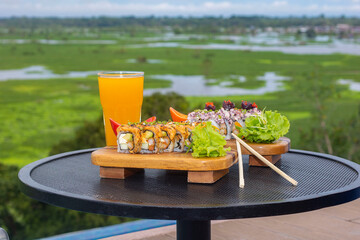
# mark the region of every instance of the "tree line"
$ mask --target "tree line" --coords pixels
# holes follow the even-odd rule
[[[304,17],[277,17],[255,16],[233,16],[229,17],[156,17],[152,16],[146,17],[136,17],[132,16],[124,17],[102,17],[70,18],[48,17],[44,18],[34,17],[22,17],[0,18],[0,27],[11,28],[47,28],[66,27],[89,28],[125,28],[130,29],[136,27],[152,28],[159,27],[170,27],[175,28],[180,27],[190,32],[206,32],[219,31],[229,29],[236,27],[247,28],[286,27],[307,26],[311,27],[318,26],[333,26],[339,24],[348,24],[354,26],[360,26],[360,17],[347,17],[343,16],[337,17],[326,17],[323,15],[312,17],[302,16]]]

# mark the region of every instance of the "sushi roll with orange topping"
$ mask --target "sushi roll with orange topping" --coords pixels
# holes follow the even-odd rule
[[[118,147],[117,151],[119,152],[126,153],[139,153],[141,149],[140,147],[141,137],[141,130],[138,128],[133,126],[127,125],[120,125],[117,129],[117,143]]]
[[[176,131],[175,140],[174,152],[183,152],[185,148],[185,140],[187,139],[188,135],[188,131],[184,124],[178,123],[172,123],[168,125],[172,126]]]
[[[141,149],[140,153],[159,153],[159,142],[161,135],[161,131],[159,126],[157,125],[149,125],[142,124],[138,125],[141,131]]]
[[[173,152],[174,150],[175,145],[175,141],[176,129],[171,126],[166,124],[162,124],[161,126],[160,124],[161,135],[159,139],[159,148],[160,152]]]

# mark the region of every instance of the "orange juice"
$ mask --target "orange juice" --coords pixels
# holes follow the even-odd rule
[[[143,98],[143,88],[144,76],[143,72],[105,72],[98,74],[99,91],[101,104],[103,109],[106,143],[107,146],[117,146],[117,141],[116,136],[113,131],[109,119],[111,118],[115,121],[121,124],[125,124],[129,122],[139,122],[141,117],[141,109]]]

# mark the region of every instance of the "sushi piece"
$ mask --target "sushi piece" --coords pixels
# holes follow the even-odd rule
[[[224,136],[228,135],[227,134],[227,125],[224,121],[224,123],[221,123],[219,126],[219,130],[220,132],[219,133]]]
[[[147,125],[142,124],[138,125],[141,131],[141,149],[140,153],[158,153],[159,151],[159,142],[161,135],[161,131],[159,125]]]
[[[174,152],[183,152],[185,149],[185,140],[187,139],[188,135],[188,131],[184,124],[175,124],[173,123],[169,125],[171,126],[176,130],[175,141]]]
[[[140,150],[141,133],[140,129],[136,127],[128,125],[120,125],[117,129],[117,143],[118,147],[117,151],[119,152],[126,153],[136,153],[140,152],[141,148]]]
[[[172,152],[174,151],[175,141],[176,130],[171,126],[166,124],[162,124],[161,126],[160,124],[161,135],[159,139],[159,148],[160,152]]]
[[[234,122],[232,125],[231,129],[233,129],[230,131],[236,135],[240,134],[239,133],[239,131],[237,127],[240,127],[241,128],[245,126],[244,122],[241,120]]]
[[[200,123],[198,123],[193,122],[195,123],[187,124],[185,126],[187,130],[188,134],[188,135],[186,139],[185,140],[185,145],[184,150],[187,151],[189,150],[189,146],[191,145],[192,141],[192,131],[196,126],[196,125]]]

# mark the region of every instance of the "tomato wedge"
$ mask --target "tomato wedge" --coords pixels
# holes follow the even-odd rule
[[[145,120],[147,122],[152,122],[156,121],[156,116],[152,116],[154,117],[151,117]]]
[[[121,125],[110,118],[109,121],[110,119],[111,126],[113,131],[115,135],[116,137],[117,135],[117,128]]]
[[[170,113],[173,121],[175,122],[179,122],[186,121],[188,116],[179,112],[174,109],[175,108],[170,107]]]

